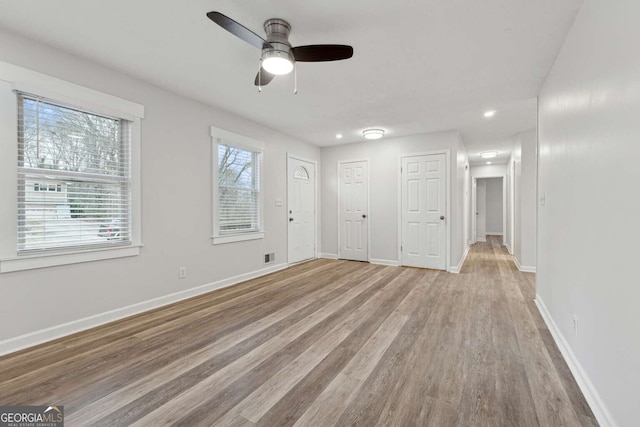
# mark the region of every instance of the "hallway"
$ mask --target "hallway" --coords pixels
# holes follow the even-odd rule
[[[478,385],[475,403],[476,411],[488,413],[496,421],[491,424],[552,426],[561,425],[574,425],[593,426],[598,424],[595,419],[555,343],[535,304],[535,274],[519,272],[499,236],[487,236],[487,242],[473,244],[461,273],[466,284],[475,286],[472,292],[475,304],[465,347],[476,352],[474,369],[465,371],[465,380]],[[469,402],[474,401],[474,395],[469,395]],[[479,387],[486,387],[484,394]]]
[[[486,242],[473,245],[461,274],[322,259],[304,263],[282,271],[0,358],[0,394],[3,404],[64,404],[67,425],[222,425],[319,426],[332,425],[459,426],[492,425],[519,426],[594,426],[596,422],[534,305],[534,275],[519,272],[498,239],[492,236]]]

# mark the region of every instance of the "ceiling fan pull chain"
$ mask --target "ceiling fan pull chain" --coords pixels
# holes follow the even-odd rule
[[[296,94],[298,93],[297,86],[297,67],[294,66],[294,94]]]

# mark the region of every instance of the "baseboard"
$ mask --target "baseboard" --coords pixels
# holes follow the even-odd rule
[[[519,271],[524,272],[532,273],[536,273],[536,267],[534,266],[525,266],[521,265],[517,257],[513,256],[513,259],[514,263]]]
[[[486,238],[478,238],[477,237],[476,242],[486,242]]]
[[[518,270],[520,270],[520,264],[518,260],[514,255],[512,259]]]
[[[317,256],[320,258],[329,259],[338,259],[338,255],[337,254],[325,253],[321,253]]]
[[[508,243],[504,243],[504,245],[507,249],[509,254],[512,255],[513,255],[513,252],[509,244]]]
[[[485,234],[488,236],[503,236],[503,233],[499,232],[501,233],[495,232],[486,232]]]
[[[450,267],[449,272],[454,274],[458,274],[460,273],[462,268],[470,249],[470,246],[467,246],[465,251],[458,265],[454,267]]]
[[[540,295],[536,295],[535,303],[553,338],[584,396],[599,424],[603,427],[613,427],[617,426],[611,414],[602,400],[593,384],[586,373],[563,335],[557,326],[551,315],[547,309]]]
[[[370,263],[375,264],[389,266],[399,266],[399,262],[395,260],[391,260],[377,259],[371,258],[370,261]]]
[[[237,284],[241,282],[255,278],[287,268],[287,263],[281,263],[262,269],[186,290],[174,293],[91,316],[5,340],[0,342],[0,356],[8,354],[79,332],[167,305],[183,300]]]

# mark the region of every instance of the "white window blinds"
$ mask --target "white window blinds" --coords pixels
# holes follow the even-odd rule
[[[65,106],[50,100],[18,92],[18,254],[26,254],[54,250],[94,247],[111,247],[131,244],[131,185],[130,124],[127,120],[103,116]]]
[[[218,147],[218,231],[219,235],[224,235],[260,231],[261,225],[260,210],[260,175],[259,170],[261,152],[244,149],[225,144],[219,142]]]

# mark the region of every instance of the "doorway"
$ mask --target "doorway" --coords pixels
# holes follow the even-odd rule
[[[360,161],[347,161],[338,163],[339,179],[339,216],[338,229],[339,239],[338,258],[357,261],[369,261],[369,183],[368,160]]]
[[[400,229],[401,243],[400,248],[401,258],[401,265],[442,270],[446,270],[447,256],[447,203],[448,199],[447,172],[447,154],[443,153],[431,154],[401,157],[401,196]]]
[[[474,222],[473,226],[474,234],[474,242],[486,242],[488,236],[494,235],[504,237],[506,226],[506,205],[505,201],[506,195],[504,177],[487,177],[479,178],[473,177],[473,214]]]
[[[288,263],[292,264],[316,257],[316,168],[315,163],[289,155],[287,165],[287,185],[288,189],[287,206],[288,236]]]

